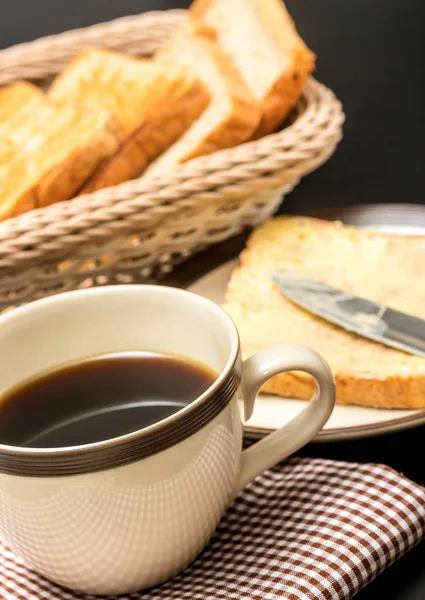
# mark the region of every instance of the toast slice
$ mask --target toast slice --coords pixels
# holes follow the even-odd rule
[[[47,104],[47,100],[44,93],[36,86],[27,82],[16,82],[0,89],[0,131],[4,123],[5,124],[19,125],[21,121],[26,119],[32,112]]]
[[[0,153],[0,220],[16,216],[34,208],[46,206],[53,203],[71,198],[77,194],[89,176],[103,160],[114,152],[119,144],[117,126],[109,111],[103,110],[77,109],[73,107],[55,108],[45,100],[37,110],[33,109],[25,118],[18,118],[18,111],[8,121],[3,121],[0,125],[1,134]]]
[[[97,169],[83,189],[83,193],[114,185],[139,176],[154,159],[176,141],[207,106],[210,98],[207,89],[191,71],[159,64],[152,60],[137,59],[109,51],[100,50],[84,52],[74,59],[71,63],[56,79],[48,91],[49,100],[57,104],[89,105],[110,110],[121,127],[121,142],[116,152]]]
[[[172,166],[215,151],[235,146],[246,141],[251,137],[261,118],[260,107],[236,69],[217,43],[215,30],[191,19],[190,18],[162,49],[155,56],[156,60],[162,63],[172,63],[191,68],[205,85],[211,95],[211,102],[204,112],[172,146],[154,162],[148,173],[162,171]]]
[[[190,9],[193,16],[200,19],[217,30],[219,41],[225,51],[229,54],[254,96],[261,104],[263,115],[254,137],[257,138],[275,131],[288,115],[300,96],[308,76],[314,69],[315,57],[298,34],[294,23],[281,0],[195,0]]]
[[[323,320],[300,308],[285,298],[272,283],[271,272],[276,268],[292,269],[329,284],[425,319],[425,289],[421,282],[425,273],[425,236],[395,236],[363,231],[336,223],[300,217],[278,217],[265,223],[252,234],[241,256],[240,265],[233,273],[228,286],[225,307],[239,329],[244,357],[270,346],[289,343],[305,344],[319,352],[329,363],[335,376],[338,403],[389,408],[425,408],[425,359],[392,349],[348,332]],[[313,379],[304,373],[282,373],[265,384],[264,391],[288,397],[307,398],[312,396],[314,389]]]
[[[42,129],[38,128],[37,134],[32,136],[30,134],[35,134],[34,128],[37,126],[37,122],[32,122],[33,113],[42,114],[50,109],[50,105],[42,91],[34,85],[24,82],[18,82],[0,89],[0,171],[15,154],[18,147],[23,151],[29,150],[31,146],[36,146],[39,142],[42,135]]]

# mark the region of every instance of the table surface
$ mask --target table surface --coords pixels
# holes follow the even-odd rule
[[[347,117],[343,141],[335,154],[327,164],[303,180],[285,201],[281,211],[288,213],[305,212],[320,208],[363,203],[423,203],[425,182],[424,156],[425,120],[424,102],[425,92],[425,70],[422,65],[425,54],[425,1],[419,0],[361,0],[346,2],[335,0],[288,0],[287,4],[301,33],[318,57],[317,77],[332,88],[343,102]],[[2,0],[0,4],[0,48],[43,36],[146,10],[186,7],[189,2],[174,0],[54,0]],[[357,441],[308,445],[302,454],[353,461],[386,463],[418,482],[425,483],[425,468],[421,460],[425,431],[424,427],[402,433]],[[360,600],[383,598],[390,600],[423,600],[425,596],[425,545],[421,544],[357,595]]]

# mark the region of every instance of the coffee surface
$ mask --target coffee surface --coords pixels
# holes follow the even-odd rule
[[[160,421],[182,409],[208,389],[216,377],[211,368],[175,356],[145,353],[124,353],[97,357],[41,375],[6,393],[0,400],[0,443],[18,446],[44,448],[74,446],[101,441],[136,431]]]

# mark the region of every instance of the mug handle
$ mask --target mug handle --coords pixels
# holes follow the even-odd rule
[[[303,371],[311,375],[316,381],[317,387],[314,395],[302,412],[278,430],[272,433],[242,452],[240,476],[235,489],[236,494],[250,481],[264,471],[286,458],[311,440],[326,422],[331,414],[335,404],[335,382],[329,366],[319,354],[305,346],[295,345],[286,345],[271,348],[260,352],[244,361],[241,385],[244,401],[245,420],[249,419],[253,411],[256,398],[259,390],[266,381],[277,374],[288,371]]]

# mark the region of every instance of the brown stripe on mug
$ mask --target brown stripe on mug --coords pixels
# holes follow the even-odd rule
[[[203,395],[180,411],[153,425],[132,433],[100,442],[67,448],[40,449],[0,445],[0,472],[13,475],[40,477],[52,477],[81,474],[113,468],[145,458],[175,445],[189,437],[201,429],[218,415],[228,404],[236,392],[241,380],[241,362],[238,355],[223,380],[220,376]]]

